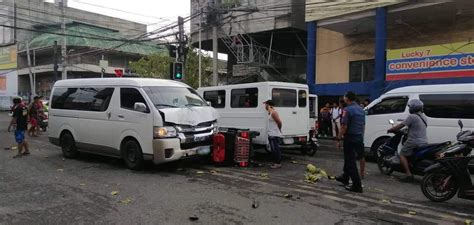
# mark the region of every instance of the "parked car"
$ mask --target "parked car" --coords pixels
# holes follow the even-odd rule
[[[364,143],[366,150],[375,156],[377,148],[385,142],[388,138],[386,121],[391,120],[402,122],[409,114],[407,104],[410,99],[420,99],[424,104],[424,112],[428,119],[428,125],[427,134],[429,143],[440,143],[445,141],[450,138],[454,138],[459,131],[457,124],[458,119],[462,119],[466,128],[471,130],[474,129],[474,83],[467,84],[454,84],[432,85],[412,86],[404,87],[392,90],[386,93],[371,103],[366,109],[367,114],[366,121],[366,126],[364,139]]]
[[[217,130],[217,112],[211,107],[190,87],[182,83],[168,80],[137,78],[107,78],[103,79],[76,79],[57,81],[53,87],[49,112],[49,138],[50,142],[61,147],[65,157],[72,158],[76,157],[79,151],[121,158],[130,169],[138,169],[142,167],[144,161],[148,160],[160,164],[210,152],[212,138]]]
[[[267,130],[268,115],[265,110],[263,102],[270,99],[274,101],[278,112],[283,123],[282,133],[283,135],[281,146],[290,146],[301,147],[302,151],[309,155],[314,155],[317,148],[316,134],[310,131],[315,129],[316,123],[316,112],[310,115],[310,111],[317,112],[317,100],[317,96],[308,94],[308,86],[303,84],[276,82],[258,82],[256,83],[251,83],[201,88],[197,90],[203,97],[207,101],[219,112],[220,117],[217,124],[221,127],[227,127],[243,129],[249,129],[260,133],[261,134],[253,139],[254,144],[263,146],[270,152]]]

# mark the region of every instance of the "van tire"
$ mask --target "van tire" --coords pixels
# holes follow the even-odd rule
[[[381,145],[382,145],[390,138],[388,137],[381,137],[377,139],[372,146],[371,149],[370,153],[372,158],[377,161],[378,160],[378,156],[377,151]]]
[[[64,157],[67,158],[71,159],[73,158],[77,158],[78,153],[75,140],[74,139],[73,135],[69,132],[66,131],[61,135],[60,140],[61,147]]]
[[[132,139],[127,139],[122,143],[121,148],[121,152],[123,160],[125,164],[129,169],[134,170],[142,170],[144,165],[143,153],[139,144],[136,140]]]

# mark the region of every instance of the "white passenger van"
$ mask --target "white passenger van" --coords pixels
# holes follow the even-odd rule
[[[143,164],[144,160],[152,161],[157,164],[173,161],[190,156],[209,153],[213,135],[217,130],[216,124],[218,113],[211,107],[190,87],[182,83],[168,80],[137,78],[106,78],[104,79],[78,79],[64,80],[56,82],[52,90],[49,116],[49,138],[50,142],[61,147],[65,157],[70,158],[76,157],[79,151],[121,158],[130,169],[139,169]]]
[[[308,86],[303,84],[278,82],[259,82],[257,83],[251,83],[201,88],[197,90],[205,100],[209,102],[219,113],[218,127],[225,127],[240,128],[258,132],[261,134],[253,139],[254,144],[265,146],[268,151],[268,136],[267,131],[268,115],[265,109],[263,102],[270,99],[274,101],[283,124],[282,129],[282,145],[291,146],[300,145],[305,153],[311,155],[315,153],[317,147],[315,141],[309,137],[309,131],[314,125],[314,119],[310,119],[310,111],[317,112],[317,96],[310,97],[313,102],[309,103]],[[312,111],[309,106],[313,107]]]
[[[456,135],[459,131],[458,120],[462,120],[466,129],[474,129],[474,82],[467,84],[453,84],[433,85],[411,86],[395,89],[386,93],[371,103],[366,109],[367,113],[364,143],[367,150],[373,155],[376,149],[389,137],[387,131],[390,127],[387,121],[391,119],[400,123],[409,115],[407,104],[410,99],[420,99],[424,104],[424,111],[428,119],[428,125],[427,134],[429,143],[438,143],[456,140]]]

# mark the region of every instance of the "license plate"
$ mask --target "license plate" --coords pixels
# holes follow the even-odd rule
[[[194,142],[201,142],[206,140],[208,138],[205,136],[201,136],[203,137],[194,137]]]
[[[289,145],[294,144],[294,139],[292,138],[284,138],[283,141],[284,144]]]

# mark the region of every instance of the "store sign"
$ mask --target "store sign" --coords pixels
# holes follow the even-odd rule
[[[462,43],[456,43],[430,46],[414,48],[391,50],[387,50],[386,80],[428,79],[451,78],[474,77],[474,42],[464,42]]]
[[[15,69],[17,68],[17,50],[16,45],[12,45],[14,46],[2,47],[0,47],[0,70]]]

